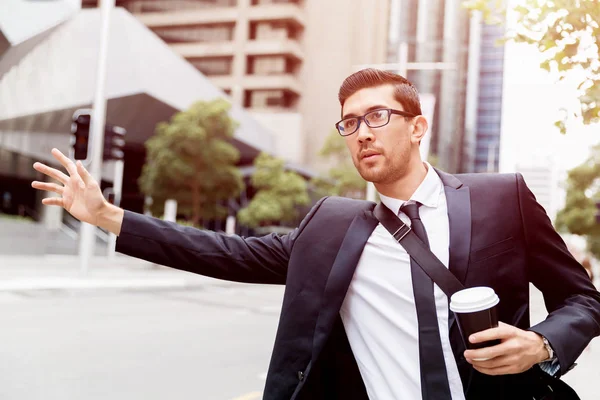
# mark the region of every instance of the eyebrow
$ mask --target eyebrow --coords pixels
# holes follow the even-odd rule
[[[387,109],[391,107],[384,105],[374,105],[369,107],[365,110],[365,114],[371,111],[379,109]],[[343,116],[342,119],[345,119],[351,117],[356,117],[357,115],[358,114],[350,113]]]

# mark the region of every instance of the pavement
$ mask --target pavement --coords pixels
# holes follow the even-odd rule
[[[24,293],[34,291],[43,294],[55,291],[72,292],[83,291],[87,292],[96,290],[122,292],[140,291],[157,292],[179,290],[183,293],[195,293],[186,289],[204,289],[199,292],[210,293],[214,290],[226,290],[246,286],[244,284],[219,280],[161,266],[141,260],[118,254],[111,258],[104,256],[97,256],[91,259],[88,270],[84,272],[80,270],[79,257],[70,255],[49,255],[39,256],[5,255],[0,254],[0,295],[10,296],[20,292]],[[600,338],[595,338],[577,361],[579,366],[562,378],[575,388],[583,400],[596,398],[597,392],[595,385],[599,376],[597,366],[600,361]],[[547,314],[541,294],[535,287],[531,286],[531,322],[534,324],[544,319]]]
[[[79,257],[70,255],[54,255],[32,256],[6,255],[0,254],[0,292],[43,290],[93,290],[110,289],[121,290],[186,289],[208,285],[232,286],[236,283],[214,279],[154,264],[127,256],[117,254],[113,257],[101,256],[96,256],[91,259],[87,271],[82,271]]]

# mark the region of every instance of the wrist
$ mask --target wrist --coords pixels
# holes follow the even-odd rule
[[[544,355],[547,357],[542,361],[549,361],[554,359],[555,358],[555,354],[552,348],[552,347],[546,337],[542,336],[541,336],[544,346]]]
[[[118,236],[120,234],[122,223],[124,216],[124,210],[106,201],[105,201],[104,205],[98,213],[98,226]]]
[[[537,350],[538,358],[538,363],[539,363],[551,360],[553,357],[553,352],[551,347],[549,343],[546,338],[542,335],[534,332],[537,338],[538,344],[538,352]]]

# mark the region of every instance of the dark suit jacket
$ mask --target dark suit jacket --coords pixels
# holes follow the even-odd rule
[[[221,279],[252,283],[286,284],[286,288],[275,342],[263,398],[271,400],[298,399],[368,399],[339,316],[339,311],[365,243],[378,223],[372,212],[374,203],[340,198],[324,198],[317,203],[295,231],[285,236],[272,235],[259,238],[243,238],[194,229],[127,212],[116,247],[119,252],[176,268]],[[568,371],[591,339],[600,333],[600,294],[596,291],[582,266],[573,258],[519,174],[485,174],[451,175],[438,171],[444,184],[448,208],[450,232],[449,268],[466,287],[485,285],[494,288],[501,299],[498,308],[500,321],[540,333],[549,340],[559,359],[562,373]],[[467,398],[518,398],[520,386],[527,383],[529,375],[486,376],[475,371],[463,358],[464,345],[452,317],[450,324],[450,338]],[[529,282],[542,291],[549,314],[547,319],[531,328],[529,321]]]

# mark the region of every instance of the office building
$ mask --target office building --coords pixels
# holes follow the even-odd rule
[[[485,25],[478,14],[471,15],[463,6],[461,0],[391,0],[389,40],[387,57],[389,63],[400,63],[400,43],[408,44],[408,57],[406,61],[410,63],[444,63],[447,69],[410,69],[407,74],[408,79],[415,83],[421,93],[433,95],[435,102],[434,114],[430,124],[431,145],[429,150],[438,166],[450,172],[470,172],[487,170],[490,165],[492,170],[497,171],[498,163],[502,92],[502,66],[503,56],[502,47],[497,47],[495,40],[503,35],[498,27]]]

